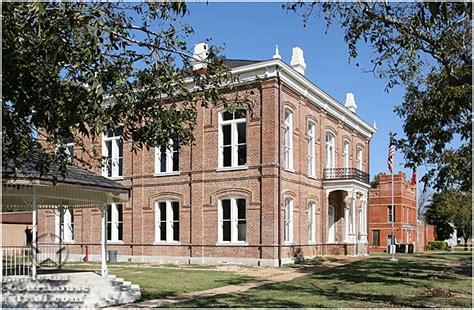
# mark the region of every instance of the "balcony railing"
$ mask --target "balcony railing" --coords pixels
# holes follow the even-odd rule
[[[369,174],[362,171],[356,168],[327,168],[325,169],[324,170],[324,180],[334,180],[353,179],[369,184]]]

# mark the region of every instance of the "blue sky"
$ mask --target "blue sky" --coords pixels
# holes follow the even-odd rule
[[[312,19],[306,28],[304,28],[301,16],[281,9],[282,3],[189,3],[190,15],[184,19],[191,24],[195,31],[189,43],[194,44],[209,38],[217,45],[225,45],[225,54],[227,58],[264,60],[271,59],[275,51],[275,45],[279,46],[280,54],[285,62],[290,63],[292,48],[298,46],[304,50],[305,61],[307,65],[306,76],[318,86],[340,102],[344,103],[346,92],[354,92],[357,105],[357,113],[370,124],[376,123],[378,129],[371,142],[370,167],[371,176],[381,172],[388,172],[387,159],[389,132],[394,131],[401,135],[403,121],[393,111],[394,106],[400,104],[403,98],[403,89],[399,87],[391,89],[389,93],[384,92],[386,81],[376,78],[355,65],[356,61],[349,62],[348,49],[343,39],[344,31],[336,25],[331,26],[327,34],[325,24],[317,19]],[[403,155],[398,151],[395,155],[395,172],[403,171],[407,174],[407,178],[411,178],[411,170],[403,168]],[[370,56],[370,49],[362,47],[359,53],[360,63],[367,63]],[[419,178],[425,170],[421,166],[418,173]]]

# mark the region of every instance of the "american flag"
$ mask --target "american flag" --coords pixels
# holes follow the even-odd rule
[[[391,172],[393,171],[393,158],[395,151],[394,138],[394,134],[392,133],[390,133],[390,143],[389,147],[388,156],[387,162],[390,173]]]

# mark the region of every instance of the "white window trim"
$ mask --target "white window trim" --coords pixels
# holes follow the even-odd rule
[[[362,172],[363,168],[363,151],[362,147],[358,147],[357,150],[357,169],[361,170]]]
[[[108,150],[106,146],[106,141],[111,141],[112,149],[112,172],[109,178],[108,173],[107,165],[104,165],[102,169],[102,176],[112,179],[119,179],[123,178],[124,167],[123,162],[123,156],[122,159],[122,175],[119,174],[120,169],[119,168],[120,159],[119,154],[118,142],[120,142],[122,138],[122,135],[117,136],[107,137],[105,132],[102,135],[102,156],[108,158]],[[122,154],[123,152],[123,140],[122,142]]]
[[[294,238],[294,217],[293,219],[294,213],[293,215],[294,209],[294,203],[293,199],[289,198],[285,199],[284,220],[284,245],[293,244]]]
[[[70,143],[66,143],[66,146],[65,151],[68,157],[70,162],[72,163],[74,160],[74,142],[68,142]],[[72,155],[71,152],[69,150],[71,147],[72,149]]]
[[[293,113],[290,109],[285,109],[284,116],[285,117],[284,122],[284,169],[290,171],[294,171],[293,148]],[[286,136],[288,132],[288,137]]]
[[[348,140],[344,140],[343,145],[343,161],[344,168],[350,168],[350,158],[349,154],[350,150],[350,143]]]
[[[316,217],[316,203],[314,202],[310,202],[308,208],[308,243],[311,244],[315,244],[316,242],[316,222],[317,224]]]
[[[326,132],[325,140],[326,142],[326,168],[330,169],[331,168],[335,168],[335,136],[330,132]],[[328,136],[332,138],[328,142]]]
[[[123,243],[123,203],[122,206],[122,240],[118,240],[119,230],[119,214],[117,206],[118,204],[112,203],[110,209],[112,214],[111,215],[111,222],[110,220],[111,226],[111,239],[106,241],[108,242],[106,243],[112,243],[119,244]],[[110,222],[106,221],[108,225],[108,223]]]
[[[308,125],[308,176],[313,178],[316,176],[315,155],[316,157],[315,150],[315,135],[316,129],[315,131],[316,126],[313,122],[309,122]]]
[[[179,202],[176,200],[161,200],[155,202],[155,244],[180,244],[180,240],[174,240],[173,239],[173,215],[172,202]],[[163,202],[167,203],[166,204],[166,240],[160,240],[160,227],[161,217],[160,219],[161,214],[159,211],[159,203]],[[178,214],[179,216],[180,208],[178,204]],[[179,239],[179,235],[178,238]]]
[[[247,210],[247,199],[243,197],[223,197],[218,200],[218,241],[215,245],[247,245],[247,230],[248,224],[246,226],[246,230],[245,241],[238,241],[238,216],[237,199],[244,199],[246,204],[245,207],[245,219],[247,224],[248,220]],[[231,210],[230,209],[231,220],[230,218],[231,226],[231,241],[223,241],[223,221],[222,200],[231,200],[230,206]]]
[[[166,149],[166,168],[164,172],[160,171],[161,165],[161,148],[159,147],[155,147],[155,171],[154,176],[159,176],[178,175],[180,174],[179,165],[179,161],[178,164],[178,170],[174,172],[173,167],[174,143],[173,139],[170,139],[168,145]],[[179,154],[179,149],[178,152]]]
[[[60,220],[61,213],[59,209],[54,210],[55,220],[55,232],[56,236],[62,238],[62,243],[69,244],[75,244],[74,235],[74,226],[70,224],[74,224],[72,220],[73,216],[73,209],[64,207],[62,211],[63,221],[63,233],[61,237],[60,224],[61,218]],[[56,237],[56,243],[59,243],[59,241]],[[66,228],[68,229],[66,232]]]
[[[219,149],[218,154],[218,170],[231,170],[236,169],[247,168],[248,162],[248,134],[247,117],[238,119],[223,120],[223,114],[228,111],[223,111],[218,114],[218,118],[219,123],[218,130],[218,144]],[[244,165],[238,165],[238,134],[237,125],[241,123],[246,123],[246,142],[245,144],[247,149],[246,156],[246,160]],[[222,129],[224,125],[231,125],[231,166],[224,166],[223,145],[223,141],[224,137]]]

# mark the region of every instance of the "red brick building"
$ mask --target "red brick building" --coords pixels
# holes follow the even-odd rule
[[[379,184],[376,189],[370,188],[369,201],[369,222],[370,238],[369,243],[371,252],[386,252],[392,236],[392,223],[394,220],[395,244],[411,244],[416,245],[416,187],[407,182],[405,173],[400,172],[394,175],[394,216],[392,213],[392,199],[391,176],[384,173],[379,175]],[[428,242],[436,239],[434,231],[434,226],[419,221],[418,224],[419,237],[418,244],[424,245],[417,250],[423,251]]]
[[[107,224],[108,249],[118,251],[118,260],[147,261],[177,261],[195,263],[218,262],[233,262],[273,266],[292,261],[297,256],[311,257],[318,255],[351,254],[367,254],[367,201],[369,186],[369,144],[375,129],[357,116],[354,95],[348,93],[345,105],[338,102],[320,89],[304,76],[305,65],[302,49],[294,48],[291,66],[282,61],[277,52],[271,60],[261,61],[226,60],[226,63],[247,87],[252,89],[252,112],[244,110],[229,113],[221,106],[199,109],[194,133],[196,146],[180,146],[170,141],[170,148],[163,151],[159,149],[134,153],[130,151],[132,143],[122,140],[120,129],[105,132],[102,141],[91,141],[90,147],[96,148],[109,158],[109,166],[103,169],[102,174],[131,188],[131,200],[126,204],[108,206]],[[82,258],[87,245],[92,260],[99,252],[100,211],[95,209],[65,211],[63,223],[71,257]],[[60,221],[51,210],[40,213],[40,230],[54,231]]]

